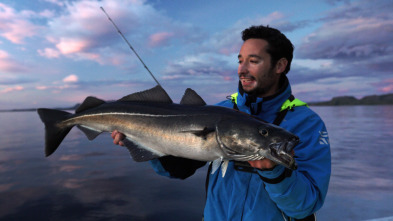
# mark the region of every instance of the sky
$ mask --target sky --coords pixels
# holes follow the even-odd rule
[[[295,97],[307,102],[329,100],[334,97],[349,95],[359,98],[369,95],[393,93],[393,0],[306,0],[302,1],[238,0],[189,1],[179,0],[0,0],[0,109],[55,107],[67,107],[82,102],[86,96],[94,96],[107,100],[115,100],[129,94],[154,87],[156,83],[107,18],[100,7],[104,8],[153,74],[176,103],[180,100],[186,88],[193,88],[209,105],[225,100],[227,96],[237,91],[238,79],[238,53],[242,44],[241,31],[253,25],[267,25],[279,29],[291,40],[295,47],[291,70],[288,75]]]

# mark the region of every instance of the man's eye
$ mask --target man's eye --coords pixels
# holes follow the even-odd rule
[[[243,62],[239,60],[238,63],[241,64]]]
[[[250,63],[254,63],[254,64],[258,63],[258,60],[250,60]]]

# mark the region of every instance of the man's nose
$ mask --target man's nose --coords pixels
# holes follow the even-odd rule
[[[247,66],[246,62],[243,62],[239,64],[238,69],[238,74],[241,74],[248,73],[248,64]]]

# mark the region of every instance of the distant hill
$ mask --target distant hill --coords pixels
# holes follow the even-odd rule
[[[330,100],[331,101],[319,102],[312,102],[308,103],[311,105],[318,106],[330,106],[351,105],[393,105],[393,93],[389,94],[379,95],[374,95],[366,96],[360,99],[358,99],[352,96],[345,96],[335,97]]]

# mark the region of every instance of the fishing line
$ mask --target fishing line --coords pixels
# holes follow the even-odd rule
[[[145,64],[138,54],[134,49],[127,39],[125,37],[117,26],[104,9],[103,7],[100,7],[101,9],[105,14],[109,20],[113,25],[115,27],[117,31],[123,39],[127,44],[129,47],[135,54],[141,62],[145,68],[146,69],[157,84],[158,85],[161,87],[162,87],[160,83],[158,81],[154,76],[147,66]]]

